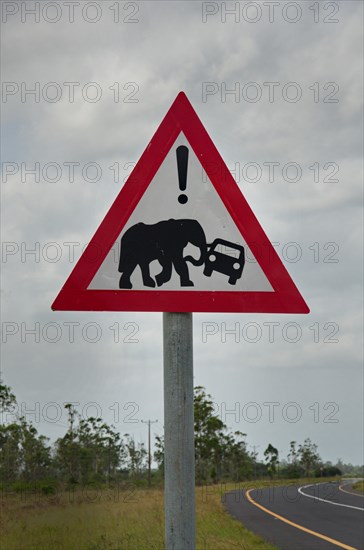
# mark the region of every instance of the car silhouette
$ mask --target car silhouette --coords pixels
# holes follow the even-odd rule
[[[244,247],[234,243],[218,238],[213,241],[209,248],[205,262],[204,275],[210,277],[213,271],[216,271],[229,276],[228,282],[232,285],[236,284],[237,280],[241,277],[245,263],[245,254]],[[218,250],[219,247],[225,247],[232,249],[230,254],[223,253]],[[230,255],[235,253],[235,255]],[[236,253],[238,253],[236,258]]]

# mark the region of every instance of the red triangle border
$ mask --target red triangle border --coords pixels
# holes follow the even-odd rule
[[[176,98],[132,172],[52,305],[52,310],[75,311],[140,311],[211,312],[279,313],[309,313],[309,308],[288,273],[239,188],[184,92],[180,92]],[[252,251],[257,250],[264,251],[259,256],[255,254],[263,271],[275,292],[239,291],[199,291],[193,290],[167,291],[158,289],[142,290],[87,290],[88,286],[134,210],[181,131],[183,132],[243,237]],[[93,258],[97,250],[97,259]],[[215,166],[219,166],[218,174]]]

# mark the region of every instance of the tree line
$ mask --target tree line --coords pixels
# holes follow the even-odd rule
[[[146,466],[146,450],[143,443],[136,443],[133,437],[128,434],[120,435],[115,427],[104,422],[101,418],[91,417],[83,419],[72,404],[66,404],[68,427],[65,435],[50,445],[49,438],[39,434],[35,427],[22,416],[17,415],[11,423],[0,423],[0,482],[4,487],[23,488],[36,482],[44,482],[45,493],[48,486],[50,491],[55,482],[64,482],[71,484],[109,483],[126,476],[136,479],[144,473]],[[10,387],[0,382],[0,412],[2,421],[5,413],[12,413],[16,408],[16,398]]]
[[[0,411],[2,420],[0,426],[0,481],[3,487],[16,489],[37,483],[42,485],[45,492],[61,482],[75,485],[95,483],[108,484],[127,479],[143,483],[147,480],[148,454],[143,443],[137,443],[129,433],[121,436],[115,427],[96,417],[82,418],[72,404],[66,404],[68,424],[66,433],[51,445],[48,438],[38,433],[37,429],[23,416],[15,416],[11,422],[3,422],[4,414],[15,410],[16,398],[10,387],[0,382]],[[278,450],[270,442],[264,452],[264,460],[259,462],[256,452],[249,451],[245,434],[239,431],[231,432],[214,410],[214,404],[211,397],[201,385],[194,389],[195,456],[196,462],[196,480],[197,484],[226,480],[239,481],[261,477],[277,477],[295,478],[307,476],[340,475],[345,466],[341,463],[342,468],[322,461],[319,455],[317,446],[308,438],[301,444],[292,441],[286,458],[281,460]],[[154,458],[158,468],[153,471],[153,478],[157,481],[162,479],[164,466],[164,436],[156,436]]]
[[[268,477],[273,478],[277,476],[288,478],[296,478],[314,476],[330,476],[341,475],[341,470],[329,462],[323,462],[318,452],[318,446],[308,438],[301,444],[291,440],[289,452],[286,459],[280,459],[278,450],[270,442],[264,452],[264,461],[258,461],[256,452],[249,451],[246,439],[247,435],[239,431],[229,432],[227,427],[218,415],[214,413],[215,408],[211,395],[207,394],[204,387],[199,386],[194,389],[195,454],[196,476],[197,483],[212,482],[218,482],[225,480],[238,481],[260,477]],[[157,437],[155,458],[160,469],[163,470],[164,451],[164,444],[163,437]]]

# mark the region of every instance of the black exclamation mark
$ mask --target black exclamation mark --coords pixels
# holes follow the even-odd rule
[[[181,191],[185,191],[187,183],[187,177],[188,159],[189,151],[186,146],[180,145],[182,146],[177,147],[176,153],[177,157],[178,176],[179,182],[179,187]],[[188,202],[188,197],[183,193],[178,196],[178,200],[180,204],[184,204]]]

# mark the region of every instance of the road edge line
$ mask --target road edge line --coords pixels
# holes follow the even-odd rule
[[[350,485],[350,483],[346,484],[343,484],[338,486],[339,490],[343,492],[351,495],[356,496],[363,498],[364,496],[364,494],[357,493],[353,492],[343,489],[346,485]]]
[[[305,527],[295,523],[282,516],[281,516],[266,508],[258,503],[252,498],[250,494],[255,489],[251,489],[246,492],[246,496],[250,503],[259,508],[270,515],[298,529],[329,542],[333,544],[346,550],[359,550],[351,546],[347,545],[320,533],[313,531]]]
[[[323,482],[321,483],[314,484],[310,484],[303,486],[299,487],[298,490],[299,494],[308,498],[312,498],[318,501],[330,504],[337,506],[364,511],[364,508],[359,507],[342,503],[340,503],[332,501],[317,497],[316,495],[307,495],[309,494],[303,492],[303,489],[324,484],[328,483],[327,482]]]

